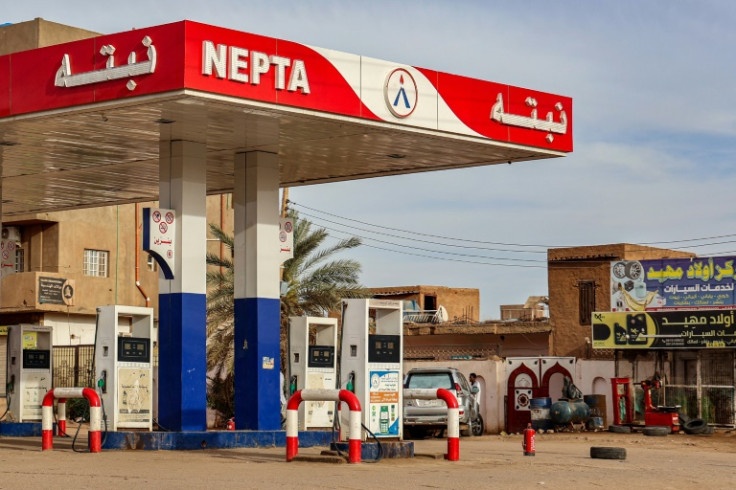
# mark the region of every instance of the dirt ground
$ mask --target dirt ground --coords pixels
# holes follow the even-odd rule
[[[736,488],[736,431],[719,431],[712,435],[670,435],[662,437],[646,436],[642,434],[586,433],[565,433],[536,435],[536,457],[523,456],[520,435],[492,435],[460,439],[460,461],[453,462],[432,458],[445,453],[447,445],[444,439],[415,440],[415,453],[422,455],[411,459],[394,459],[356,465],[303,461],[285,462],[285,448],[273,448],[184,451],[105,451],[95,454],[72,452],[70,439],[55,439],[53,451],[42,452],[40,438],[0,438],[0,489],[39,488],[151,488],[164,489],[215,488],[275,488],[280,487],[365,489],[372,488],[447,488],[556,489],[601,488],[649,489]],[[626,460],[591,459],[590,446],[621,447],[627,450]],[[318,455],[323,448],[302,448],[299,455]]]

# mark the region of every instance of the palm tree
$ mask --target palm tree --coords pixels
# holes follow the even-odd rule
[[[334,254],[361,246],[361,240],[356,237],[341,240],[331,246],[322,247],[329,235],[324,228],[313,228],[311,221],[298,218],[297,213],[292,211],[289,215],[294,221],[294,256],[283,264],[283,280],[287,287],[281,298],[281,356],[282,366],[286,359],[286,330],[289,316],[324,316],[331,311],[337,311],[343,298],[370,297],[370,291],[359,283],[360,263],[351,259],[333,259]],[[210,267],[207,274],[207,366],[211,383],[209,396],[210,406],[217,409],[227,418],[233,413],[232,401],[234,324],[234,273],[233,262],[230,258],[208,253],[207,263]],[[233,238],[214,224],[210,224],[210,232],[229,249],[233,249]]]

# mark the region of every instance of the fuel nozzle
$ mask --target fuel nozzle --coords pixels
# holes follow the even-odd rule
[[[100,379],[96,382],[98,387],[102,393],[107,393],[106,380],[107,375],[106,374],[106,370],[101,371],[101,375]]]
[[[351,371],[349,374],[348,379],[346,386],[347,390],[353,393],[355,392],[354,387],[355,372]]]
[[[292,375],[290,378],[290,385],[289,389],[290,391],[290,395],[292,395],[296,392],[297,386],[297,375]]]

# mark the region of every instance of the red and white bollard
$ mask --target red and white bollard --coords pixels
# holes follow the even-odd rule
[[[286,461],[290,462],[295,458],[298,452],[298,409],[301,401],[337,401],[347,403],[350,410],[349,429],[349,438],[348,453],[349,463],[360,463],[362,447],[361,414],[361,407],[358,398],[351,392],[347,390],[329,390],[308,389],[296,391],[288,400],[286,414]]]
[[[447,426],[447,453],[443,456],[450,461],[458,461],[460,450],[459,405],[456,397],[448,390],[440,388],[438,389],[404,389],[403,394],[404,400],[432,400],[439,399],[444,401],[448,407]]]
[[[90,425],[88,437],[90,453],[96,453],[101,452],[101,430],[102,412],[100,399],[97,393],[91,388],[85,388],[73,387],[71,388],[63,387],[49,390],[43,398],[42,407],[42,450],[53,450],[53,404],[55,399],[65,400],[69,398],[85,398],[89,401],[90,407]],[[65,403],[60,403],[64,412],[63,418],[65,427]]]
[[[437,390],[437,398],[444,400],[448,407],[447,428],[447,453],[444,458],[451,461],[458,461],[460,452],[460,440],[459,417],[459,405],[455,396],[447,390],[441,388]]]
[[[66,429],[66,399],[62,398],[58,399],[57,414],[57,436],[67,436]]]
[[[530,422],[527,427],[523,432],[522,447],[524,452],[524,456],[535,456],[535,431],[532,427]]]

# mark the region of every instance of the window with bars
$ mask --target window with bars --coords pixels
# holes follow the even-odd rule
[[[24,272],[24,250],[21,248],[16,248],[15,255],[15,272]]]
[[[153,256],[149,254],[147,258],[147,267],[149,271],[153,271],[153,272],[157,271],[157,264]]]
[[[107,277],[108,273],[108,266],[109,252],[100,250],[84,249],[84,255],[83,274],[87,276],[102,277]]]
[[[579,295],[579,321],[580,325],[590,325],[592,320],[592,313],[596,310],[595,301],[595,281],[581,281],[578,283]]]

